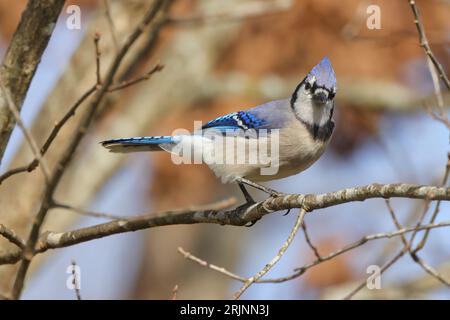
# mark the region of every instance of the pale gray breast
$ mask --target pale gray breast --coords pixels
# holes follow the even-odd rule
[[[261,118],[270,119],[264,127],[271,129],[270,139],[278,139],[276,144],[271,140],[268,144],[272,146],[278,145],[275,153],[271,150],[270,157],[277,157],[276,162],[269,165],[265,164],[257,164],[251,163],[231,165],[221,164],[210,165],[211,169],[215,172],[217,176],[221,177],[226,181],[232,181],[234,177],[238,176],[247,178],[254,181],[268,181],[282,178],[299,173],[312,165],[323,153],[328,143],[329,139],[317,139],[309,128],[296,117],[291,108],[288,100],[279,100],[270,102],[252,109],[248,110],[250,112]],[[264,172],[275,172],[272,174],[262,174],[261,168],[273,167],[274,165],[278,166],[276,171],[270,170]],[[273,129],[279,129],[275,136]]]
[[[273,179],[277,179],[296,174],[305,170],[318,160],[325,150],[329,140],[315,139],[308,128],[302,123],[296,120],[294,120],[280,130],[279,145],[279,172]],[[270,179],[263,179],[266,180],[272,180]]]

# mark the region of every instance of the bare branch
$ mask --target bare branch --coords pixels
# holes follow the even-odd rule
[[[103,0],[103,4],[105,8],[105,14],[108,24],[113,42],[114,47],[117,52],[119,51],[119,46],[118,42],[117,35],[116,36],[117,31],[115,27],[114,22],[112,18],[109,2],[109,0]]]
[[[414,18],[414,22],[418,31],[420,45],[424,50],[426,54],[430,59],[437,70],[439,75],[440,79],[442,79],[446,87],[450,92],[450,82],[445,72],[443,67],[434,55],[429,45],[428,41],[423,24],[422,24],[419,12],[414,0],[408,0],[410,6],[413,12]]]
[[[407,252],[408,248],[409,247],[404,247],[404,248],[385,264],[380,270],[380,275],[382,274],[393,265]],[[349,300],[356,294],[365,287],[367,283],[365,279],[364,281],[362,281],[360,285],[353,290],[342,299],[346,300]]]
[[[387,239],[403,235],[407,233],[413,232],[419,230],[425,230],[437,228],[450,226],[450,221],[445,221],[436,224],[422,225],[418,227],[417,226],[405,228],[391,232],[381,233],[365,236],[360,239],[359,240],[347,245],[346,246],[327,255],[321,257],[321,259],[318,259],[301,267],[296,269],[296,272],[291,275],[283,277],[272,279],[266,279],[259,282],[267,283],[276,283],[289,281],[299,277],[305,273],[309,269],[323,262],[328,261],[338,256],[348,252],[356,248],[361,246],[370,241],[381,239]]]
[[[211,264],[206,261],[201,259],[186,251],[182,248],[178,247],[177,251],[181,254],[187,259],[195,262],[202,266],[218,272],[223,274],[231,278],[242,282],[246,282],[248,278],[242,277],[231,272],[222,267],[217,266],[213,264]]]
[[[35,252],[34,250],[39,237],[41,226],[52,204],[52,198],[65,170],[71,161],[78,146],[91,124],[98,107],[102,101],[113,81],[115,75],[118,70],[123,59],[128,51],[139,37],[143,34],[147,25],[154,19],[158,12],[162,9],[166,10],[173,0],[156,0],[145,14],[144,17],[128,38],[116,56],[106,74],[104,81],[97,91],[89,105],[86,113],[81,120],[79,125],[73,137],[58,162],[45,191],[41,205],[32,225],[31,229],[13,287],[12,292],[13,299],[17,299],[21,294],[27,272],[33,256]]]
[[[95,212],[93,211],[89,211],[79,208],[65,204],[55,201],[53,201],[52,207],[54,208],[58,208],[68,210],[81,215],[94,217],[98,218],[115,219],[119,220],[124,219],[126,219],[126,216],[122,216],[104,213]]]
[[[5,86],[11,94],[14,104],[20,112],[27,91],[52,33],[58,17],[64,5],[65,0],[29,0],[26,8],[22,15],[20,22],[15,32],[5,55],[0,71],[0,78],[2,78]],[[14,127],[14,117],[0,96],[0,164],[1,162],[12,131]]]
[[[379,198],[400,197],[434,200],[450,200],[450,190],[446,188],[405,184],[392,184],[384,185],[377,184],[361,187],[352,188],[324,194],[312,195],[287,195],[275,198],[269,198],[263,201],[247,207],[239,207],[230,211],[214,210],[207,210],[200,208],[202,210],[189,210],[173,211],[147,216],[138,216],[123,220],[117,220],[68,232],[59,233],[47,232],[41,236],[37,250],[39,252],[43,252],[51,248],[59,248],[119,233],[141,230],[147,228],[178,224],[213,223],[224,225],[231,225],[242,226],[269,213],[295,208],[303,208],[307,210],[318,209],[345,203],[379,197]],[[422,225],[410,228],[406,228],[390,234],[382,234],[374,235],[373,238],[387,238],[415,230],[422,230],[448,225],[444,223],[432,225]],[[360,240],[361,244],[373,239],[367,236]],[[345,248],[346,252],[353,248]],[[10,257],[5,261],[12,261]]]
[[[96,91],[96,86],[93,86],[80,97],[69,110],[54,126],[50,134],[41,148],[40,151],[41,156],[45,155],[54,140],[62,128],[69,119],[74,116],[79,106]],[[16,168],[9,170],[0,176],[0,184],[5,180],[14,175],[20,173],[26,172],[30,172],[34,171],[37,167],[39,163],[38,158],[34,158],[28,165]]]
[[[99,48],[100,34],[101,33],[96,32],[94,36],[95,53],[96,61],[96,82],[97,86],[100,86],[102,82],[101,77],[101,68],[100,61],[101,53]]]
[[[391,217],[397,230],[401,230],[402,228],[402,227],[397,218],[393,208],[391,204],[390,199],[386,199],[385,202]],[[401,238],[402,241],[405,247],[409,245],[407,240],[405,236],[402,233]]]
[[[122,83],[115,85],[111,86],[108,90],[109,92],[113,92],[119,90],[121,90],[128,87],[149,79],[153,74],[162,70],[163,70],[164,66],[158,63],[148,72],[142,76],[132,80],[122,82]]]
[[[37,160],[37,162],[41,164],[41,169],[45,179],[47,184],[49,180],[49,175],[50,175],[48,167],[41,155],[37,144],[32,136],[31,132],[27,129],[21,118],[19,110],[15,104],[8,89],[5,86],[0,75],[0,86],[2,94],[5,99],[6,104],[14,118],[17,123],[22,131],[28,144],[29,144],[31,150]]]
[[[10,242],[14,244],[20,248],[21,249],[23,249],[25,245],[25,242],[12,230],[6,227],[2,224],[0,224],[0,234]]]
[[[78,108],[96,91],[99,84],[101,84],[100,71],[100,53],[98,48],[100,37],[97,33],[94,38],[96,57],[96,70],[97,84],[93,86],[89,89],[81,96],[61,119],[54,126],[49,136],[39,151],[41,155],[45,155],[54,140],[62,128],[70,118],[74,116]],[[148,80],[153,74],[162,70],[164,65],[158,64],[143,76],[133,80],[116,85],[110,86],[109,92],[120,90],[133,85],[142,81]],[[5,180],[16,174],[35,171],[39,163],[38,159],[36,157],[27,165],[9,170],[0,176],[0,184]]]
[[[314,254],[318,260],[321,260],[322,258],[316,246],[313,244],[309,235],[305,221],[303,221],[301,225],[305,238],[306,241],[308,245],[314,253]]]
[[[421,266],[426,272],[446,286],[450,287],[450,282],[447,281],[439,272],[429,265],[422,259],[418,256],[416,252],[411,252],[411,256],[413,260]]]
[[[0,250],[0,265],[9,264],[14,264],[18,262],[21,259],[22,255],[22,250],[18,249],[12,249],[14,250],[3,251],[5,250]]]
[[[292,230],[289,235],[287,239],[277,254],[270,262],[266,264],[262,270],[253,276],[248,279],[244,284],[234,295],[234,299],[239,299],[242,295],[254,282],[258,280],[262,277],[273,268],[273,267],[281,258],[291,244],[303,221],[306,211],[305,209],[301,209],[297,219]]]
[[[446,167],[443,179],[441,184],[444,188],[447,185],[450,173],[450,153],[448,153],[447,156],[447,160]],[[425,233],[422,238],[418,245],[414,248],[413,252],[416,253],[422,249],[424,247],[429,235],[429,230],[426,230]],[[437,201],[431,218],[428,223],[434,223],[439,213],[441,201]]]

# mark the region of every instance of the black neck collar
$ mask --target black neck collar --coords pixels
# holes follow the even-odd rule
[[[335,126],[335,123],[330,119],[324,124],[320,126],[315,124],[311,124],[304,121],[300,119],[298,119],[307,129],[309,133],[310,133],[314,140],[325,141],[329,140],[331,136]]]

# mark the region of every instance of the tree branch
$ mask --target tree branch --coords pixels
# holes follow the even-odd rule
[[[23,249],[25,245],[25,242],[12,230],[6,227],[2,224],[0,224],[0,234],[10,242],[14,244],[21,249]]]
[[[112,83],[115,76],[125,55],[135,42],[143,33],[145,29],[155,17],[159,11],[163,8],[167,9],[173,0],[155,0],[149,10],[145,13],[144,17],[128,38],[116,56],[107,72],[104,80],[94,96],[87,109],[86,113],[81,120],[75,133],[57,164],[44,193],[43,199],[41,205],[32,225],[31,229],[17,274],[12,291],[12,297],[15,299],[19,298],[24,284],[25,277],[35,251],[35,247],[39,237],[41,227],[48,212],[52,205],[53,195],[60,181],[65,170],[71,161],[78,146],[88,129],[96,113],[98,107],[107,93],[109,88]]]
[[[414,0],[408,0],[410,6],[413,12],[414,18],[415,18],[414,22],[416,26],[418,32],[420,45],[424,50],[426,54],[430,59],[437,70],[439,75],[440,79],[442,79],[447,89],[450,91],[450,81],[447,76],[445,72],[443,67],[437,59],[433,53],[429,45],[426,35],[420,16],[419,11],[416,5]]]
[[[248,278],[242,277],[231,272],[222,267],[216,266],[218,265],[211,264],[206,261],[201,259],[186,251],[182,248],[178,247],[177,251],[186,259],[190,260],[199,264],[199,265],[210,269],[223,274],[237,281],[246,282]]]
[[[373,198],[386,198],[397,197],[436,200],[450,200],[450,188],[404,184],[372,184],[365,186],[346,189],[318,195],[310,194],[305,195],[295,194],[268,199],[246,207],[241,206],[235,209],[226,211],[220,210],[216,207],[205,209],[205,207],[171,211],[158,214],[136,216],[128,219],[121,219],[64,233],[52,233],[52,239],[58,238],[59,242],[51,241],[42,248],[54,248],[67,246],[114,234],[162,226],[181,224],[212,223],[227,225],[242,226],[269,213],[296,208],[302,208],[309,211],[355,201],[362,201]],[[218,207],[229,206],[234,202],[230,200],[218,203]]]
[[[41,166],[41,169],[45,179],[45,182],[48,183],[49,179],[49,175],[50,175],[48,167],[40,152],[36,142],[31,134],[22,121],[18,107],[15,104],[8,89],[6,88],[0,74],[0,86],[1,90],[0,91],[3,95],[4,99],[6,100],[6,104],[18,125],[22,131],[24,135],[25,139],[29,145],[31,150],[37,161]]]
[[[23,13],[16,31],[13,36],[0,69],[0,76],[4,81],[5,86],[11,93],[14,103],[20,111],[30,84],[52,33],[58,17],[64,5],[65,0],[29,0],[26,8]],[[0,164],[3,157],[4,152],[14,126],[14,117],[8,108],[5,104],[5,98],[0,95]]]
[[[115,234],[162,226],[182,224],[212,223],[226,225],[243,226],[270,213],[295,208],[303,208],[307,211],[318,209],[355,201],[361,201],[373,198],[387,198],[396,197],[438,200],[450,200],[450,189],[430,186],[424,186],[405,184],[389,184],[385,185],[373,184],[367,186],[345,189],[334,192],[316,195],[310,194],[306,195],[296,194],[267,199],[250,206],[243,206],[230,210],[219,210],[210,206],[205,211],[205,208],[193,208],[186,210],[177,210],[156,214],[136,216],[128,219],[121,219],[68,232],[60,233],[49,232],[51,241],[42,238],[40,249],[57,248],[64,247],[91,240]],[[230,200],[218,204],[222,206],[230,206]]]
[[[270,279],[260,279],[254,282],[256,283],[279,283],[289,281],[297,278],[303,275],[309,269],[317,265],[341,255],[365,244],[368,242],[381,239],[388,239],[399,236],[403,237],[405,234],[419,230],[428,230],[436,228],[446,227],[450,227],[450,221],[444,221],[439,223],[433,224],[422,225],[418,227],[414,227],[402,228],[392,232],[380,233],[368,235],[333,252],[326,255],[322,255],[312,262],[296,269],[294,274],[283,277]],[[187,259],[197,263],[202,266],[223,274],[226,276],[238,281],[243,282],[247,281],[247,278],[241,276],[231,272],[226,269],[207,262],[180,248],[177,250]]]
[[[109,92],[113,92],[119,90],[121,90],[128,87],[149,79],[153,74],[162,70],[163,70],[164,66],[162,64],[158,63],[152,68],[152,69],[142,76],[138,77],[138,78],[127,81],[111,86],[108,90]]]
[[[212,206],[171,211],[158,214],[136,216],[128,219],[116,220],[68,232],[46,232],[41,235],[35,253],[40,253],[50,249],[60,248],[116,234],[169,225],[207,223],[226,225],[243,226],[255,220],[273,212],[296,208],[302,208],[309,211],[355,201],[361,201],[373,198],[386,198],[397,197],[433,200],[450,200],[450,189],[439,187],[404,184],[372,184],[367,186],[345,189],[328,193],[315,195],[311,194],[305,195],[297,194],[287,195],[275,198],[270,198],[249,206],[241,206],[232,210],[222,210]],[[432,225],[424,225],[406,228],[390,234],[381,234],[375,235],[371,238],[365,237],[353,246],[362,244],[372,239],[387,238],[416,230],[420,230],[449,225],[444,222]],[[20,254],[8,252],[5,258],[0,255],[0,261],[14,261]],[[233,203],[229,200],[216,205],[218,206],[229,206]],[[354,247],[347,247],[346,252]],[[325,261],[328,257],[322,257]]]
[[[263,269],[253,276],[247,279],[241,288],[235,293],[234,298],[235,300],[239,299],[242,295],[251,285],[257,281],[273,268],[274,265],[279,261],[286,251],[292,242],[299,229],[302,224],[306,211],[303,209],[301,209],[298,215],[298,217],[287,239],[281,247],[276,255],[270,262],[265,265]]]

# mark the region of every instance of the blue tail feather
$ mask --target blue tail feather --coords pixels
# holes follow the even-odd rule
[[[113,152],[124,152],[147,151],[155,151],[162,150],[159,146],[162,144],[168,144],[174,142],[174,137],[170,136],[150,136],[146,137],[141,137],[123,138],[107,140],[101,142],[102,146],[108,149]]]

